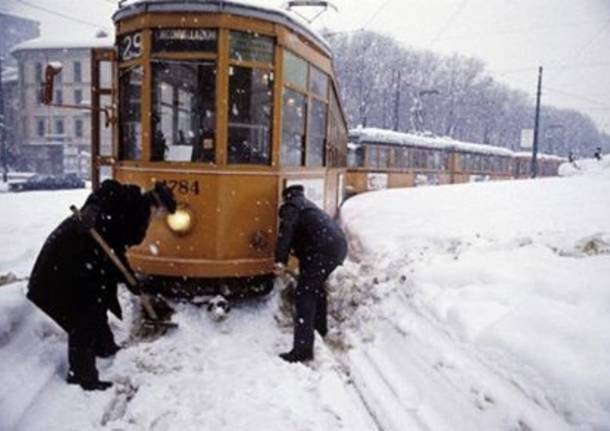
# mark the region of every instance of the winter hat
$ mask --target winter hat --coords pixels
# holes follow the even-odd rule
[[[176,211],[177,203],[175,199],[172,191],[166,184],[159,182],[155,182],[153,189],[145,193],[150,199],[153,204],[158,207],[162,206],[166,208],[172,214]]]
[[[282,195],[283,199],[289,199],[296,196],[303,195],[304,193],[304,188],[301,184],[297,184],[289,187],[283,190]]]

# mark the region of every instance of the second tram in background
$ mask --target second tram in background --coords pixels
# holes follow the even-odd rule
[[[397,132],[372,128],[358,128],[349,131],[348,158],[347,192],[351,195],[367,191],[388,188],[424,185],[447,184],[530,177],[531,153],[516,153],[508,149],[486,145],[467,143],[443,137],[435,137]],[[559,165],[567,160],[558,156],[538,154],[539,176],[557,175]]]
[[[212,0],[202,2],[170,0],[162,1],[140,0],[119,7],[113,18],[116,26],[116,48],[92,50],[92,135],[93,187],[97,187],[103,168],[116,180],[150,188],[156,180],[167,183],[173,190],[180,205],[176,214],[163,221],[154,221],[143,244],[129,251],[129,261],[135,270],[148,277],[152,285],[188,291],[218,291],[227,294],[252,290],[265,291],[271,289],[279,200],[283,188],[296,182],[305,186],[307,196],[334,217],[343,199],[346,170],[347,126],[336,88],[329,45],[306,26],[287,12],[228,1]],[[104,154],[100,154],[101,113],[105,113],[113,135],[112,147]],[[112,70],[112,86],[104,89],[100,84],[100,70]]]

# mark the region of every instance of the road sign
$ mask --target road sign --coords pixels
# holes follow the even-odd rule
[[[534,135],[534,130],[532,129],[522,129],[521,132],[521,140],[520,144],[521,148],[527,149],[531,149],[533,147]]]

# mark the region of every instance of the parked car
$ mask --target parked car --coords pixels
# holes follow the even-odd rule
[[[22,182],[10,183],[9,189],[16,192],[20,191],[41,190],[75,189],[85,187],[85,182],[76,173],[69,173],[65,174],[59,174],[53,175],[37,174]]]

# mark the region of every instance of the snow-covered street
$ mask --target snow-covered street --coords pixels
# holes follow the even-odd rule
[[[130,295],[122,293],[127,316],[124,321],[110,320],[118,340],[128,344],[114,359],[98,360],[101,376],[116,382],[114,389],[101,393],[89,393],[63,383],[66,371],[66,337],[56,325],[24,299],[25,281],[0,286],[0,430],[237,430],[258,429],[281,430],[610,430],[610,289],[610,158],[565,173],[584,174],[558,178],[399,189],[368,193],[347,200],[340,216],[350,238],[350,259],[329,279],[331,334],[316,342],[316,359],[307,365],[289,365],[276,356],[291,345],[291,332],[277,292],[262,300],[237,304],[225,322],[214,322],[202,308],[179,303],[174,319],[181,327],[152,342],[130,340],[135,311]],[[83,202],[87,191],[0,193],[4,216],[0,231],[0,275],[12,271],[19,277],[27,276],[44,238],[68,212],[68,205]]]

